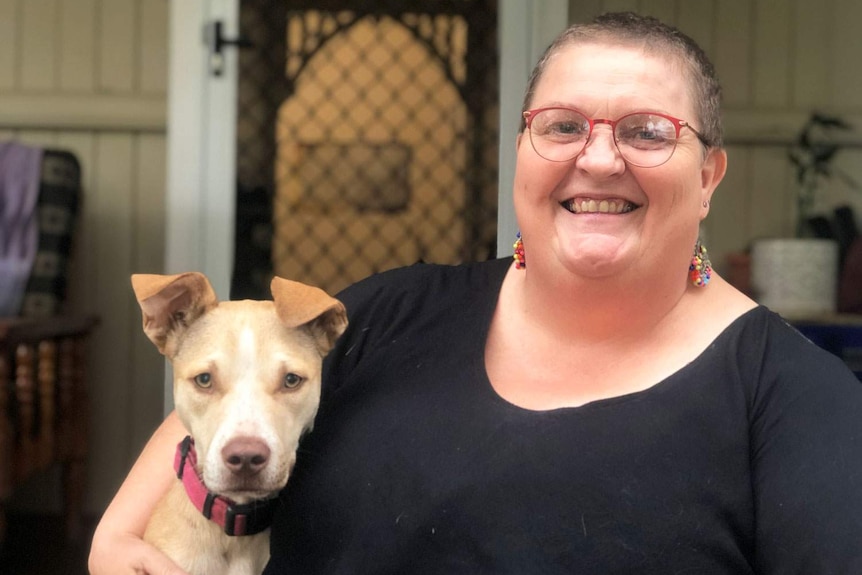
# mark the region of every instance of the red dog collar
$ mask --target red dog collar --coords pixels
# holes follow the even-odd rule
[[[196,469],[196,452],[194,448],[194,440],[188,435],[178,445],[174,463],[174,468],[191,502],[205,517],[222,527],[226,535],[233,536],[255,535],[270,527],[277,502],[277,498],[255,501],[240,506],[229,499],[208,491]]]

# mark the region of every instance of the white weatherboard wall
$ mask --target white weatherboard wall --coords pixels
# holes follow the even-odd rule
[[[102,321],[91,341],[89,359],[91,426],[86,510],[92,513],[101,512],[140,448],[162,416],[163,361],[141,331],[140,314],[132,294],[128,276],[137,271],[160,271],[164,268],[166,144],[167,42],[168,0],[0,0],[0,139],[17,139],[29,144],[72,150],[81,162],[84,191],[81,217],[75,246],[70,290],[72,310],[98,313]],[[59,507],[56,476],[52,474],[25,487],[15,501],[24,506]]]

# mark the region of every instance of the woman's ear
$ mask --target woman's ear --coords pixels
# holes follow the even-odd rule
[[[727,155],[725,150],[720,148],[713,148],[708,153],[701,168],[701,192],[702,212],[702,219],[706,217],[713,193],[725,175],[727,166]]]

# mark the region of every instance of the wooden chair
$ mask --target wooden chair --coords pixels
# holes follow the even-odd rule
[[[98,320],[91,316],[60,316],[48,318],[0,318],[0,542],[5,534],[5,505],[14,488],[33,475],[58,462],[62,467],[64,512],[67,535],[73,539],[81,534],[88,424],[87,389],[85,379],[85,350],[88,337]]]
[[[70,315],[65,304],[74,230],[81,204],[81,169],[76,157],[70,152],[61,150],[43,150],[37,206],[39,223],[38,246],[19,312],[12,317],[0,317],[0,543],[4,540],[6,527],[5,510],[13,490],[35,474],[57,464],[62,468],[63,501],[67,535],[73,539],[81,534],[88,424],[87,388],[85,378],[86,342],[99,320],[93,315]]]

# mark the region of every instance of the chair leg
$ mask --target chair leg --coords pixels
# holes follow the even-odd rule
[[[61,372],[70,378],[69,400],[74,404],[70,413],[74,413],[75,417],[67,423],[72,430],[70,437],[69,451],[63,465],[63,484],[64,510],[67,537],[72,541],[80,540],[83,529],[83,502],[86,479],[86,461],[88,449],[89,417],[89,403],[85,380],[84,366],[86,347],[82,340],[66,340],[61,345]]]

